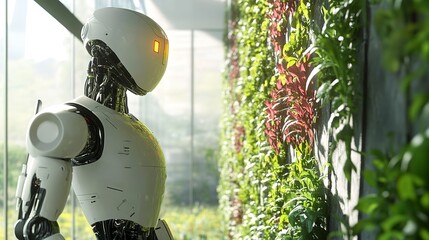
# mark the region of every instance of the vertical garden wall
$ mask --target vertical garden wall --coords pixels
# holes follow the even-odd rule
[[[219,200],[230,239],[324,239],[328,238],[353,239],[360,236],[364,239],[429,239],[429,206],[428,181],[424,174],[428,167],[429,147],[428,115],[429,86],[427,65],[429,49],[429,3],[417,0],[410,1],[312,0],[234,0],[230,3],[228,15],[228,31],[225,37],[227,49],[227,61],[224,76],[224,94],[221,144]]]

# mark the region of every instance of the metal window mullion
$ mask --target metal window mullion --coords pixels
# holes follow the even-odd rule
[[[3,163],[4,167],[4,221],[5,233],[4,239],[7,240],[8,238],[8,180],[8,0],[5,0],[5,15],[4,13],[5,19],[5,56],[4,54],[5,62],[5,90],[4,101],[5,99],[4,108],[5,106],[4,123],[5,134],[4,137],[4,159]]]
[[[71,223],[72,221],[71,228],[71,238],[74,239],[75,239],[75,199],[74,189],[72,188],[69,194],[70,194],[71,204]],[[74,80],[75,82],[74,74],[72,74],[72,81],[73,81],[72,85],[73,85],[72,89],[73,93],[72,94],[74,99],[75,92],[74,89]],[[75,62],[74,54],[72,54],[72,71],[74,70],[75,66],[74,62]],[[73,36],[72,45],[73,45],[72,50],[74,53],[74,38]]]
[[[71,81],[72,97],[74,100],[75,96],[75,77],[76,79],[75,72],[76,59],[75,56],[75,38],[72,34],[72,46],[71,51],[72,56],[71,77]],[[76,224],[75,211],[76,207],[74,190],[72,187],[70,193],[71,205],[71,239],[77,239],[75,238]],[[72,13],[75,14],[75,1],[73,0],[72,5]]]
[[[191,151],[190,156],[190,172],[191,170],[190,177],[190,205],[192,206],[194,202],[194,186],[193,182],[194,160],[194,111],[194,101],[195,103],[194,94],[194,42],[194,29],[191,29],[191,49],[190,53],[191,61],[190,65],[191,69],[191,87],[190,91],[191,99],[190,97],[191,103],[190,101],[191,106],[190,133],[190,147]]]

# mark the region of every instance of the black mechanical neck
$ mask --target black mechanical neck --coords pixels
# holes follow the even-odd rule
[[[85,84],[84,95],[98,102],[103,105],[121,113],[128,114],[127,96],[126,93],[127,89],[120,84],[122,75],[121,70],[123,67],[119,60],[110,48],[101,41],[93,41],[88,44],[91,52],[92,57],[88,67],[88,75]]]

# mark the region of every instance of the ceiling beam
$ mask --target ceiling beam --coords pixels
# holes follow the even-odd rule
[[[71,33],[79,40],[82,41],[81,36],[81,30],[83,26],[83,25],[75,15],[71,12],[58,0],[35,0],[36,4],[37,3],[43,8],[51,15],[60,23]]]

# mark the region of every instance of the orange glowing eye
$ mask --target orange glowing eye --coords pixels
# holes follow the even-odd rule
[[[157,53],[159,53],[159,49],[160,43],[156,40],[154,40],[153,51]]]

